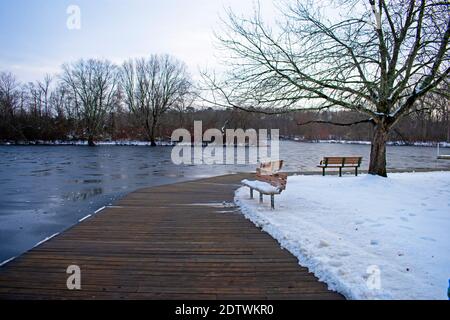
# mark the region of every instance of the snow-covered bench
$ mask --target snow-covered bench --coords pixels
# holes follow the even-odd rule
[[[354,156],[350,157],[324,157],[323,159],[318,166],[318,167],[322,168],[322,172],[324,177],[325,175],[325,169],[328,168],[339,168],[339,175],[341,178],[342,174],[342,169],[345,168],[355,168],[355,176],[359,175],[358,174],[358,169],[360,166],[362,161],[362,157],[357,156]]]
[[[283,165],[283,160],[278,160],[280,161],[276,161],[265,163],[261,163],[260,167],[256,171],[256,180],[248,180],[246,179],[241,182],[243,185],[249,187],[250,191],[250,198],[253,199],[253,191],[255,190],[259,192],[260,196],[259,198],[261,204],[263,201],[263,195],[271,195],[271,208],[274,209],[274,196],[281,193],[282,191],[286,189],[287,179],[287,174],[283,173],[279,173]]]

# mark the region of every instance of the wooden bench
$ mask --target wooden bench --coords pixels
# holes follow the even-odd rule
[[[355,168],[355,176],[359,175],[358,174],[358,169],[360,166],[362,161],[362,157],[356,156],[352,156],[350,157],[324,157],[323,159],[318,166],[318,167],[322,168],[323,176],[325,176],[325,170],[328,168],[339,168],[339,175],[341,178],[342,174],[342,169],[345,168]]]
[[[283,165],[283,159],[278,161],[269,162],[265,163],[261,163],[260,167],[256,169],[256,181],[243,180],[242,183],[245,186],[249,187],[250,191],[250,198],[253,199],[253,191],[255,190],[259,192],[260,196],[259,198],[261,204],[263,201],[263,195],[271,195],[271,208],[274,209],[275,208],[274,201],[274,196],[280,193],[286,189],[287,179],[287,174],[279,172]]]

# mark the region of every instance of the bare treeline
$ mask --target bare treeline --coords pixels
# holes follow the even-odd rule
[[[350,126],[330,126],[325,123],[356,123],[364,118],[359,112],[331,110],[319,111],[302,111],[279,114],[252,113],[234,108],[215,108],[198,106],[193,82],[183,63],[172,57],[153,55],[146,59],[129,60],[120,67],[103,60],[83,60],[63,66],[61,74],[53,77],[47,75],[43,80],[25,84],[19,83],[13,74],[0,71],[0,141],[18,143],[63,140],[87,140],[92,146],[95,140],[145,140],[156,144],[158,140],[169,140],[173,129],[183,127],[193,131],[194,120],[203,120],[203,129],[212,128],[278,128],[282,136],[307,140],[328,139],[371,140],[373,126],[366,123]],[[430,95],[420,101],[416,109],[400,121],[390,135],[390,139],[407,142],[418,141],[450,141],[450,130],[448,100],[440,95]]]
[[[61,74],[54,77],[46,76],[43,81],[25,84],[20,84],[12,73],[0,72],[0,139],[13,141],[58,140],[84,139],[88,141],[89,145],[95,145],[95,139],[132,138],[150,140],[154,146],[162,117],[171,110],[181,110],[192,101],[193,91],[192,82],[183,62],[167,55],[153,55],[146,59],[137,59],[118,66],[106,60],[91,59],[63,65]]]
[[[154,147],[156,144],[156,131],[163,115],[172,109],[181,109],[184,105],[192,100],[192,84],[185,65],[181,62],[174,59],[167,55],[160,57],[153,55],[148,59],[143,59],[131,60],[123,64],[123,71],[121,75],[126,105],[143,127],[147,137]]]

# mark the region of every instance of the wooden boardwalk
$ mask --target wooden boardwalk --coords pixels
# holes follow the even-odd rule
[[[305,268],[299,266],[296,258],[281,248],[276,241],[243,217],[232,204],[234,191],[243,175],[225,176],[139,190],[128,195],[117,203],[21,256],[0,269],[0,299],[320,299],[343,299],[341,295],[330,291]],[[81,269],[81,290],[69,291],[66,286],[67,277],[66,270],[69,265],[78,265]]]

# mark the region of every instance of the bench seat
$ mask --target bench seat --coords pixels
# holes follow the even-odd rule
[[[287,178],[287,174],[278,172],[281,168],[283,164],[282,160],[279,161],[277,161],[266,163],[262,163],[260,167],[256,171],[256,180],[248,180],[246,179],[241,181],[242,185],[248,187],[250,190],[250,198],[253,199],[253,194],[254,190],[258,191],[260,195],[260,202],[263,203],[263,195],[271,195],[271,208],[274,209],[274,196],[280,194],[286,188]]]
[[[354,168],[355,170],[355,176],[359,175],[358,174],[358,169],[360,166],[362,161],[362,157],[356,156],[352,156],[348,157],[324,157],[323,159],[317,167],[322,168],[322,173],[324,177],[326,168],[338,168],[339,170],[339,175],[341,178],[342,174],[342,169],[345,168]]]
[[[269,195],[272,194],[280,194],[281,190],[277,187],[274,186],[267,182],[256,180],[248,180],[246,179],[241,181],[242,184],[261,193]]]

